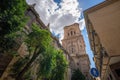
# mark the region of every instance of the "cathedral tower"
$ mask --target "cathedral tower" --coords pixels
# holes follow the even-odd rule
[[[81,32],[79,28],[79,24],[78,23],[74,23],[74,24],[67,26],[64,27],[64,39],[62,41],[62,46],[67,50],[65,51],[69,51],[68,52],[73,59],[74,60],[74,64],[72,61],[72,67],[70,68],[74,69],[78,69],[77,68],[81,70],[83,74],[87,77],[89,73],[90,65],[89,59],[87,54],[86,53],[85,48],[85,44],[83,39],[83,35],[82,37]]]

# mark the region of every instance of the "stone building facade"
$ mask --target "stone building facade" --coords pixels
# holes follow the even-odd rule
[[[99,71],[101,80],[120,80],[120,0],[107,0],[95,6],[84,11],[85,20],[88,34],[89,39],[92,51],[93,51],[94,56],[94,60],[96,67]]]
[[[74,24],[67,26],[64,27],[64,39],[62,41],[62,45],[65,49],[65,51],[66,49],[71,57],[72,57],[73,61],[70,61],[71,70],[76,69],[80,69],[83,74],[88,78],[90,78],[89,73],[90,66],[90,62],[87,54],[86,53],[85,48],[85,44],[83,39],[83,35],[82,37],[81,32],[79,28],[79,24],[78,23],[74,23]]]

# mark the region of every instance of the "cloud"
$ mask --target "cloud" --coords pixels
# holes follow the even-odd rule
[[[83,30],[85,27],[85,22],[84,18],[79,21],[80,29],[81,30]]]
[[[81,15],[82,11],[82,8],[79,7],[79,3],[78,0],[62,0],[59,5],[52,0],[27,0],[27,3],[30,4],[36,3],[36,4],[35,8],[38,13],[40,16],[40,18],[44,23],[46,26],[49,22],[50,24],[50,28],[51,32],[55,32],[56,34],[60,34],[61,37],[60,40],[63,38],[64,31],[63,30],[64,26],[70,25],[74,23],[79,23],[81,31],[82,30],[83,30],[85,26],[85,24],[84,19],[80,20],[79,19]]]

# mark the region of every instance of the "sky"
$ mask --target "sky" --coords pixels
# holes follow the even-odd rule
[[[35,9],[38,13],[40,15],[40,19],[44,22],[45,25],[48,25],[50,22],[50,31],[59,38],[60,42],[62,40],[64,35],[64,31],[63,30],[64,26],[66,26],[70,25],[74,23],[79,23],[79,26],[85,41],[86,49],[86,51],[89,56],[89,57],[91,64],[90,66],[93,67],[95,67],[95,65],[93,61],[93,55],[91,50],[90,47],[87,33],[84,19],[83,11],[99,3],[105,1],[103,0],[26,0],[28,4],[31,4],[29,5],[36,3]]]

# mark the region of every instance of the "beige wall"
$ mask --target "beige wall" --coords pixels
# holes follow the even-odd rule
[[[99,34],[100,40],[102,44],[106,49],[108,53],[109,56],[120,55],[120,1],[116,2],[100,9],[95,11],[91,13],[90,12],[88,16],[89,18],[92,23],[92,25],[93,25],[96,32],[97,33]]]

